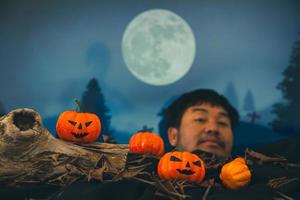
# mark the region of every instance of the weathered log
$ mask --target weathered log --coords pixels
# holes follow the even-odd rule
[[[33,110],[24,108],[15,110],[0,118],[0,183],[13,186],[34,183],[41,183],[65,186],[79,179],[85,179],[89,180],[94,179],[102,181],[106,176],[113,177],[120,173],[123,169],[125,164],[128,151],[128,145],[122,144],[120,145],[116,144],[100,143],[78,144],[61,140],[53,137],[43,125],[41,116]]]

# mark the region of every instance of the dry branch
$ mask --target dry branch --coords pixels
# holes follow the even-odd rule
[[[67,185],[79,179],[85,179],[90,180],[92,179],[103,180],[103,176],[108,176],[112,177],[118,174],[124,167],[128,151],[128,145],[121,145],[102,143],[94,143],[81,145],[69,142],[63,141],[52,136],[47,129],[43,126],[41,116],[33,110],[24,108],[15,110],[0,118],[0,183],[8,185],[21,185],[33,183],[41,183],[59,185]]]

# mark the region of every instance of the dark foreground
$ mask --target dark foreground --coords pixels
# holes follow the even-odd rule
[[[62,200],[91,199],[103,199],[108,200],[113,199],[128,200],[132,199],[147,200],[168,199],[170,198],[155,195],[157,190],[157,189],[148,184],[133,180],[121,180],[123,181],[102,183],[96,182],[76,182],[66,188],[60,188],[56,186],[42,185],[43,184],[26,187],[17,187],[0,186],[0,199],[58,199]],[[232,191],[222,188],[211,188],[208,193],[207,199],[277,199],[300,199],[300,167],[283,167],[279,165],[270,164],[266,165],[254,166],[251,168],[252,172],[252,182],[248,187],[238,190]],[[259,150],[258,151],[270,156],[277,155],[281,155],[288,159],[290,163],[300,164],[300,157],[298,154],[300,151],[300,139],[290,139],[271,144]],[[202,199],[203,196],[207,188],[193,187],[187,187],[184,192],[188,195],[188,199]],[[280,182],[280,184],[270,186],[270,179],[274,180],[277,178],[285,178],[286,182]]]

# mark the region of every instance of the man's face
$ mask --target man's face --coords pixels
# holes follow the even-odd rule
[[[202,103],[204,104],[195,105],[188,108],[184,113],[182,117],[181,122],[179,129],[171,127],[168,131],[169,141],[172,146],[178,146],[183,147],[184,150],[188,151],[192,151],[198,149],[208,152],[213,153],[219,156],[230,156],[232,148],[233,142],[233,137],[230,119],[229,120],[228,113],[221,107],[217,106],[213,106],[208,103]]]

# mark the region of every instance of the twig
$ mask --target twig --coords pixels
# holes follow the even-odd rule
[[[293,200],[295,199],[282,193],[278,191],[276,191],[277,194],[281,196],[284,200]]]
[[[268,181],[267,185],[272,188],[277,189],[291,182],[298,180],[297,176],[296,178],[295,178],[279,177],[281,178],[276,178],[269,180],[269,183]]]
[[[180,193],[184,194],[184,189],[187,185],[186,186],[185,181],[180,181],[182,182],[177,182],[177,185]]]
[[[170,197],[170,196],[177,197],[177,199],[180,198],[178,199],[183,199],[189,196],[187,196],[187,195],[179,193],[179,192],[175,190],[173,191],[169,191],[168,189],[160,180],[156,179],[155,178],[155,182],[157,185],[158,189],[159,189],[166,193],[165,196]]]
[[[247,148],[245,152],[245,156],[247,159],[249,155],[251,157],[257,159],[263,162],[287,162],[287,159],[283,157],[277,156],[279,157],[270,157],[265,155],[261,153],[256,152],[248,148]]]
[[[206,200],[210,190],[212,187],[212,186],[210,183],[206,190],[202,198],[202,200]]]
[[[153,186],[155,186],[155,183],[153,181],[149,181],[145,179],[137,177],[133,177],[130,179],[132,179],[142,182],[149,184]]]

